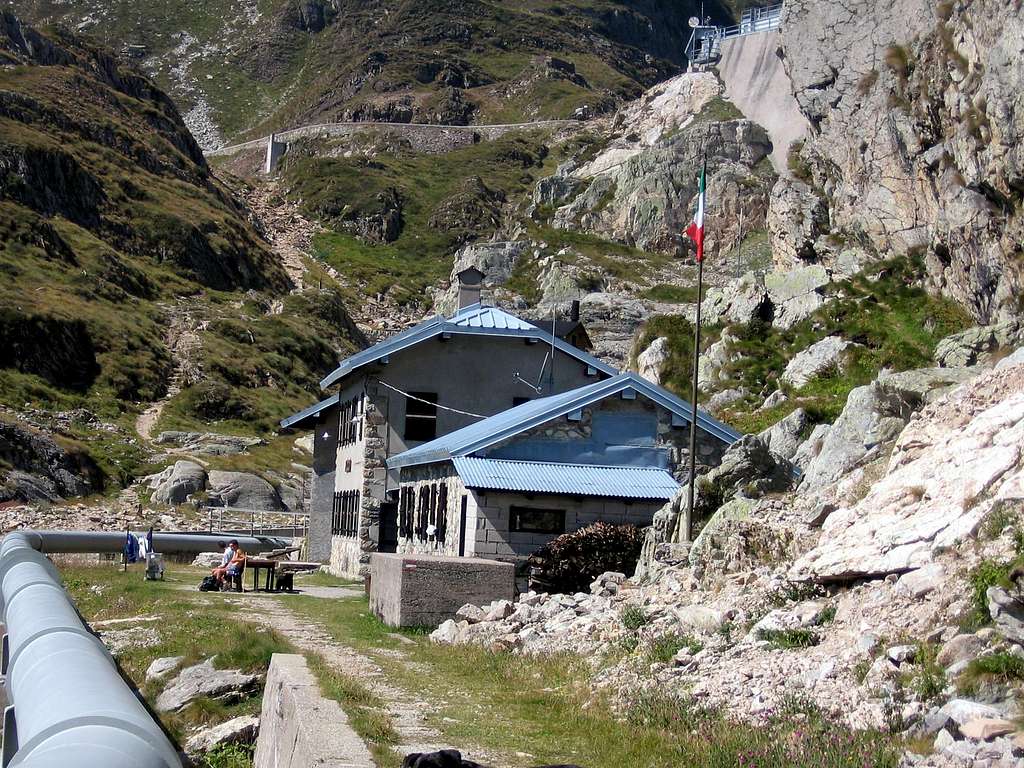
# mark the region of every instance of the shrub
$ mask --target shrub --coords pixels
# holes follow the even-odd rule
[[[680,650],[685,648],[692,654],[696,654],[703,648],[703,644],[695,638],[689,635],[683,635],[676,633],[668,633],[655,638],[649,647],[648,656],[652,662],[669,663]]]
[[[645,625],[649,622],[650,618],[644,610],[638,606],[629,606],[623,611],[621,619],[625,628],[629,630],[634,631]]]
[[[201,768],[251,768],[254,748],[248,745],[226,744],[217,747],[202,757],[199,764]]]
[[[987,591],[990,587],[998,585],[1006,585],[1008,580],[1008,574],[1015,563],[991,560],[984,560],[969,573],[969,581],[971,590],[972,608],[964,623],[964,629],[976,629],[988,624],[991,620],[988,608]]]
[[[923,702],[930,702],[939,698],[945,689],[946,685],[945,669],[936,661],[937,651],[934,645],[928,644],[918,644],[914,658],[914,663],[910,672],[906,679],[906,683],[918,696]]]
[[[616,571],[631,575],[635,570],[643,542],[643,531],[634,525],[616,525],[599,522],[572,532],[561,535],[531,555],[529,559],[530,573],[530,587],[539,591],[572,593],[588,590],[590,583],[598,576],[607,571]]]
[[[816,632],[808,629],[798,628],[799,629],[759,630],[757,635],[759,639],[767,641],[780,648],[787,649],[814,647],[820,642],[820,638]]]

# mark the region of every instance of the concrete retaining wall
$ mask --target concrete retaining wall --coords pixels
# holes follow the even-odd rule
[[[512,564],[479,558],[471,558],[373,553],[370,563],[370,608],[388,626],[436,626],[455,615],[456,611],[466,603],[481,605],[497,599],[514,599],[514,568]]]
[[[273,137],[279,142],[290,142],[305,138],[319,138],[323,139],[347,137],[370,131],[385,132],[407,139],[417,151],[445,151],[481,140],[492,140],[510,132],[537,129],[555,129],[568,126],[583,126],[579,121],[567,120],[548,120],[525,123],[493,125],[475,125],[461,126],[375,122],[326,123],[299,127],[277,133]],[[231,155],[244,150],[266,149],[269,137],[206,151],[207,157]]]
[[[800,112],[781,58],[776,53],[780,46],[780,35],[778,30],[726,39],[721,43],[721,59],[716,68],[726,87],[726,97],[748,118],[766,127],[773,144],[772,162],[778,174],[789,175],[787,161],[790,144],[807,136],[809,124]]]
[[[365,744],[352,728],[340,704],[321,695],[318,683],[309,669],[303,656],[291,654],[273,654],[264,693],[260,728],[254,760],[254,768],[374,768],[374,763]]]

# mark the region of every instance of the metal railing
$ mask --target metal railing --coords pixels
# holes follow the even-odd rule
[[[285,534],[297,537],[306,537],[308,530],[309,514],[304,512],[290,511],[270,511],[231,507],[220,507],[206,506],[209,533],[226,533],[255,535]]]
[[[746,9],[743,13],[739,24],[727,27],[699,26],[695,28],[687,45],[686,52],[691,64],[707,64],[721,57],[721,44],[723,40],[777,29],[781,24],[783,2],[771,6]]]
[[[180,758],[161,728],[124,680],[102,642],[85,627],[61,584],[56,570],[44,555],[33,548],[39,541],[21,533],[10,533],[0,543],[0,595],[6,635],[3,640],[2,670],[10,703],[4,712],[2,767],[41,768],[72,766],[79,768],[181,768]]]

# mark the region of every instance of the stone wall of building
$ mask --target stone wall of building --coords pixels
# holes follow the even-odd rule
[[[414,521],[418,519],[419,501],[421,489],[440,490],[440,485],[444,483],[446,500],[445,511],[446,523],[443,537],[432,537],[422,538],[413,530],[410,535],[405,535],[400,531],[397,552],[402,553],[448,555],[459,555],[459,529],[462,497],[467,492],[461,480],[455,473],[451,462],[435,464],[411,467],[403,472],[402,488],[411,490],[415,506],[413,514]],[[467,537],[471,536],[472,532],[467,523]]]
[[[651,525],[654,515],[664,504],[663,500],[630,502],[626,500],[554,495],[537,495],[530,497],[518,493],[469,491],[469,517],[474,524],[473,554],[482,557],[523,559],[553,539],[558,535],[509,531],[511,506],[541,509],[561,509],[565,511],[565,531],[570,532],[597,522],[620,524],[631,523],[641,527]]]

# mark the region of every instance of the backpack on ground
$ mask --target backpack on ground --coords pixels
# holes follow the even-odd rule
[[[220,591],[220,582],[212,575],[208,575],[203,578],[198,588],[200,592]]]

